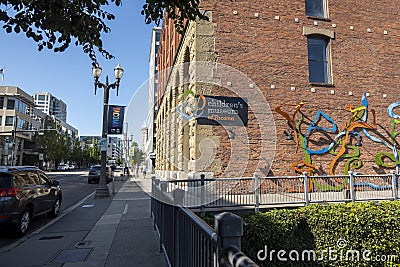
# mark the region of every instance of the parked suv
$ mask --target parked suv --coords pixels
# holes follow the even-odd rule
[[[46,213],[50,217],[56,217],[59,212],[62,200],[62,193],[58,181],[52,180],[43,172],[35,167],[24,167],[0,167],[0,225],[11,225],[15,228],[17,235],[24,235],[27,231],[32,218]]]

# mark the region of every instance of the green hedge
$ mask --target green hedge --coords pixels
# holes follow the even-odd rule
[[[338,266],[342,267],[349,266],[400,266],[400,201],[385,201],[376,205],[372,203],[358,203],[319,205],[313,205],[291,210],[275,210],[264,213],[251,214],[244,217],[245,226],[242,242],[242,251],[261,266]],[[280,249],[286,252],[279,255],[288,261],[279,260],[277,253]],[[311,250],[315,251],[316,261],[308,261],[313,258]],[[292,258],[297,260],[290,260],[289,253]],[[265,247],[267,247],[267,254],[265,254]],[[271,250],[275,250],[271,256]]]

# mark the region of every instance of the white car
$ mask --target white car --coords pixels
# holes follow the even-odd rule
[[[75,165],[71,164],[69,165],[68,166],[68,170],[75,170]]]
[[[69,166],[68,165],[60,164],[57,169],[57,170],[62,171],[68,170],[69,168]]]

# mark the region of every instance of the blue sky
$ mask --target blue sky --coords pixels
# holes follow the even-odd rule
[[[38,51],[36,43],[30,39],[26,38],[24,34],[8,34],[0,27],[0,69],[5,65],[4,85],[17,86],[31,94],[42,91],[48,91],[58,98],[62,99],[67,105],[67,122],[79,130],[79,135],[101,135],[102,117],[103,89],[98,90],[94,96],[94,89],[91,62],[88,56],[82,52],[81,47],[76,47],[72,44],[64,53],[55,53],[49,50]],[[115,80],[113,72],[114,67],[119,63],[125,71],[121,83],[118,98],[115,90],[110,90],[110,104],[128,105],[131,101],[132,97],[138,89],[145,90],[145,83],[149,75],[149,58],[151,30],[155,25],[146,25],[143,17],[140,13],[144,1],[138,1],[124,0],[122,7],[109,7],[116,16],[116,20],[107,23],[112,32],[103,37],[104,48],[114,55],[115,59],[107,60],[98,55],[98,60],[103,70],[100,81],[104,82],[107,74],[111,83]],[[135,141],[141,141],[138,132],[146,117],[147,111],[147,104],[146,95],[142,93],[140,99],[136,99],[131,103],[136,106],[134,120],[130,119],[129,134],[133,132]]]

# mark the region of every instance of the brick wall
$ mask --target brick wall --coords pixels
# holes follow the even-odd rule
[[[292,164],[306,158],[300,141],[297,147],[294,140],[287,140],[284,131],[289,131],[287,120],[273,110],[280,106],[291,116],[297,103],[305,102],[295,118],[295,122],[303,118],[299,133],[304,135],[319,109],[336,122],[338,129],[337,133],[313,132],[307,144],[310,149],[318,150],[329,145],[352,117],[352,113],[346,110],[347,105],[360,106],[363,92],[368,93],[368,123],[372,124],[372,108],[376,111],[377,130],[367,132],[390,144],[390,118],[387,113],[388,106],[398,100],[399,75],[397,70],[400,58],[400,31],[397,20],[400,10],[400,6],[394,1],[329,1],[329,19],[306,18],[304,1],[202,1],[202,7],[210,12],[211,22],[191,23],[183,38],[176,34],[171,20],[164,21],[159,60],[160,71],[186,61],[184,55],[188,50],[191,62],[206,60],[229,66],[241,72],[247,79],[243,79],[220,73],[221,67],[209,71],[222,86],[203,86],[196,83],[196,75],[191,73],[190,78],[194,83],[188,87],[197,93],[233,96],[232,90],[247,91],[251,82],[267,100],[271,111],[266,121],[259,121],[252,107],[267,106],[265,102],[254,102],[249,111],[249,123],[244,134],[239,128],[234,128],[236,136],[234,140],[228,138],[227,128],[219,126],[202,127],[191,122],[187,131],[182,130],[187,123],[180,118],[168,120],[168,114],[174,114],[178,96],[186,89],[182,86],[172,87],[170,92],[163,97],[169,73],[159,78],[160,94],[160,107],[157,122],[157,163],[160,170],[171,172],[181,171],[186,176],[183,160],[189,161],[189,171],[198,171],[195,161],[199,154],[197,148],[203,138],[213,138],[216,145],[214,162],[205,171],[213,171],[215,176],[222,175],[232,160],[232,151],[249,158],[245,166],[232,166],[232,172],[244,172],[243,176],[250,176],[255,170],[267,174],[268,161],[274,156],[270,175],[295,175]],[[311,84],[308,77],[308,62],[307,37],[303,33],[309,31],[323,31],[335,33],[330,43],[333,81],[332,86]],[[355,147],[356,138],[350,139],[349,147],[333,168],[334,174],[343,174],[346,164],[363,162],[363,167],[356,170],[366,173],[381,173],[390,170],[377,166],[374,157],[379,152],[392,153],[391,149],[368,139],[358,128],[354,129],[363,136],[363,147]],[[333,159],[341,146],[338,138],[336,148],[331,154],[311,155],[315,174],[328,174]],[[271,139],[267,146],[267,155],[262,155],[261,140]],[[320,119],[317,124],[322,127],[332,127],[326,120]],[[178,78],[170,76],[170,85]],[[167,177],[176,177],[175,173],[169,173]],[[227,84],[232,81],[232,87],[227,89]],[[348,170],[355,170],[354,164]],[[272,142],[276,135],[276,145]],[[241,143],[247,137],[248,141]],[[395,130],[399,131],[396,123]]]
[[[347,104],[360,105],[363,92],[369,93],[369,108],[375,109],[378,128],[373,134],[388,137],[390,123],[387,108],[391,103],[399,101],[399,87],[400,81],[398,68],[400,59],[400,29],[397,24],[400,7],[396,1],[329,1],[329,20],[321,20],[305,17],[305,1],[259,1],[202,1],[203,9],[212,10],[212,23],[214,23],[215,51],[218,55],[218,63],[226,64],[241,71],[254,81],[267,99],[271,108],[302,102],[307,102],[302,109],[305,118],[302,130],[304,134],[310,121],[314,118],[317,110],[321,110],[332,118],[342,131],[344,123],[350,119],[351,113],[345,110]],[[331,55],[333,79],[333,87],[321,86],[310,84],[308,80],[307,39],[303,34],[303,27],[326,29],[335,32],[335,37],[331,42]],[[295,172],[289,167],[292,162],[305,158],[301,147],[296,151],[295,141],[288,141],[283,131],[289,129],[286,120],[274,111],[274,117],[276,125],[277,143],[272,173],[276,175],[289,175]],[[386,171],[374,164],[374,155],[380,151],[391,152],[387,148],[363,137],[363,146],[359,149],[364,166],[360,169],[363,173],[380,172]],[[312,158],[320,174],[328,173],[333,154],[317,155]],[[317,149],[328,144],[335,134],[314,134],[311,139],[310,147]],[[335,169],[335,173],[343,173],[345,161],[340,161]],[[293,106],[286,110],[292,112]],[[321,121],[320,125],[329,125]],[[314,94],[310,88],[315,88]],[[225,143],[222,139],[221,146]],[[248,174],[252,171],[249,167]]]

